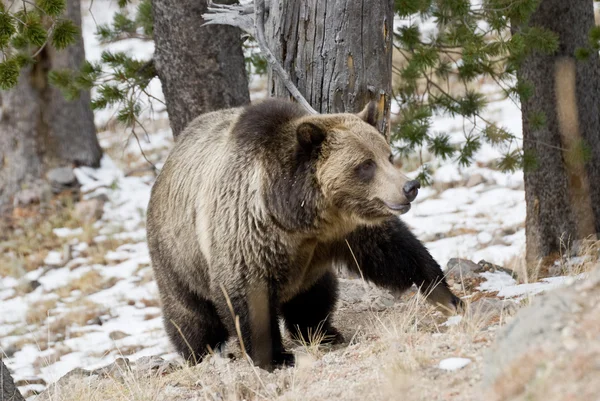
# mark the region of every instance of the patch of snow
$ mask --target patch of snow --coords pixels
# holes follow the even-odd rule
[[[551,290],[565,286],[584,277],[584,273],[577,276],[562,276],[545,278],[538,282],[525,284],[515,285],[517,286],[504,287],[498,294],[499,297],[510,298],[524,297],[525,296],[538,294],[542,292]]]
[[[452,316],[447,319],[446,322],[442,323],[442,326],[455,326],[459,324],[463,320],[463,316],[461,315],[455,315],[457,316]]]
[[[44,260],[44,264],[51,266],[59,266],[63,264],[63,255],[61,252],[55,251],[50,251]]]
[[[51,291],[67,285],[71,281],[79,278],[90,271],[92,267],[86,266],[75,269],[76,270],[71,271],[68,267],[53,269],[49,271],[38,279],[40,283],[42,288],[46,291]]]
[[[15,286],[18,285],[18,280],[13,277],[7,276],[9,277],[3,277],[5,278],[0,277],[0,289],[6,288],[10,288]]]
[[[518,283],[510,275],[505,272],[484,272],[479,274],[487,280],[483,282],[476,288],[481,291],[490,292],[498,292],[502,290],[506,287],[513,287]]]
[[[551,277],[542,279],[538,282],[522,284],[517,284],[515,280],[508,274],[504,272],[485,272],[479,274],[486,279],[477,289],[482,291],[491,292],[498,292],[497,296],[503,298],[511,298],[520,299],[524,297],[538,294],[542,292],[552,290],[569,284],[576,280],[583,278],[586,274],[582,274],[575,276],[565,276]]]
[[[62,238],[81,235],[83,232],[83,228],[79,227],[74,229],[66,228],[57,228],[53,229],[53,233],[57,236],[61,238]]]
[[[472,362],[470,359],[466,358],[452,357],[454,358],[448,358],[440,361],[438,367],[443,370],[449,371],[453,371],[461,369],[465,367]]]

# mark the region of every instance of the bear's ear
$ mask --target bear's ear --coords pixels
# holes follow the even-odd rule
[[[358,115],[361,119],[370,125],[377,128],[377,123],[379,119],[380,115],[379,111],[378,102],[371,100]]]
[[[304,149],[308,151],[319,147],[326,138],[326,129],[323,127],[313,122],[302,122],[297,128],[297,139],[300,146]]]

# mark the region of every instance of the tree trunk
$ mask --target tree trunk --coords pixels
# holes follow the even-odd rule
[[[0,392],[1,396],[0,401],[24,401],[24,398],[16,387],[8,369],[0,358]]]
[[[202,14],[206,12],[208,2],[200,0],[152,0],[154,20],[155,64],[165,97],[171,127],[175,138],[183,130],[188,123],[200,114],[223,108],[239,106],[250,102],[244,57],[241,46],[241,31],[237,28],[221,25],[203,26]],[[236,1],[228,0],[222,3],[231,4]]]
[[[270,47],[299,90],[316,110],[323,113],[358,112],[371,100],[379,101],[379,130],[389,137],[389,119],[391,99],[392,59],[393,2],[389,0],[363,0],[359,1],[341,0],[271,0],[266,27],[266,35]],[[269,92],[271,96],[290,97],[279,77],[269,73]]]
[[[79,98],[73,101],[66,101],[59,90],[49,85],[47,76],[50,69],[79,68],[85,58],[82,37],[77,42],[63,51],[56,51],[47,47],[39,54],[34,65],[22,70],[17,87],[2,94],[2,115],[0,119],[0,207],[8,204],[14,194],[24,187],[37,184],[47,170],[52,167],[72,165],[98,166],[102,152],[97,140],[90,100],[90,92],[82,91]],[[81,25],[80,4],[79,0],[68,0],[66,17]]]
[[[535,156],[538,167],[524,170],[527,210],[526,228],[527,246],[527,261],[532,264],[546,257],[555,257],[568,242],[600,233],[600,66],[597,52],[593,51],[587,61],[579,61],[574,56],[576,48],[588,46],[588,33],[594,25],[593,1],[587,0],[576,0],[568,2],[561,0],[542,0],[528,25],[543,27],[559,34],[560,48],[554,55],[531,54],[527,57],[518,72],[518,80],[533,83],[535,94],[522,102],[524,151]],[[534,112],[544,112],[547,122],[543,128],[535,130],[530,124],[530,115]],[[590,158],[583,158],[582,143],[590,152]]]

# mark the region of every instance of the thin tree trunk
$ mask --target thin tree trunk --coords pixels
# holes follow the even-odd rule
[[[293,82],[315,110],[323,113],[358,112],[371,100],[379,100],[379,131],[388,135],[391,98],[392,58],[393,1],[388,0],[363,0],[359,1],[341,0],[271,0],[266,29],[266,34],[269,46],[290,76]],[[270,72],[269,77],[269,92],[271,96],[290,97],[282,82]]]
[[[78,68],[85,59],[82,37],[76,43],[62,51],[58,52],[46,47],[39,55],[34,65],[23,70],[20,76],[18,84],[14,89],[3,93],[2,106],[2,115],[0,121],[0,206],[6,206],[17,192],[24,187],[37,184],[47,170],[52,167],[85,165],[95,167],[99,165],[102,152],[98,143],[91,109],[89,92],[83,91],[78,99],[73,101],[66,101],[59,90],[49,85],[47,75],[51,69]],[[81,22],[80,5],[79,0],[68,0],[66,17],[71,19],[80,26]]]
[[[7,368],[0,358],[0,394],[1,396],[0,401],[24,401],[23,397],[16,386]]]
[[[540,26],[559,34],[560,46],[556,54],[550,56],[537,54],[529,55],[518,72],[518,80],[533,83],[535,94],[522,102],[524,150],[536,157],[537,168],[527,169],[524,175],[527,207],[526,229],[528,262],[534,263],[541,259],[557,255],[564,244],[600,232],[600,66],[597,52],[593,51],[588,60],[579,62],[574,56],[576,48],[588,46],[588,33],[594,25],[593,1],[587,0],[577,0],[566,2],[559,0],[543,0],[529,22],[529,26]],[[534,112],[544,112],[548,121],[542,129],[532,129],[529,116]],[[583,158],[582,145],[590,152],[590,159]]]
[[[206,12],[208,2],[201,0],[152,0],[154,19],[155,63],[165,97],[171,127],[175,138],[191,120],[203,113],[223,108],[240,106],[250,101],[244,58],[241,46],[241,31],[237,28],[221,25],[203,26],[202,14]],[[229,0],[222,3],[232,4],[236,1]]]

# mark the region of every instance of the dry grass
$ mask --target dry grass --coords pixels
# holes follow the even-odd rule
[[[541,260],[534,264],[528,264],[524,254],[512,257],[505,265],[506,267],[516,272],[520,283],[529,283],[536,282],[543,278],[547,277],[563,275],[577,275],[591,271],[594,268],[600,263],[600,240],[593,238],[589,238],[577,242],[575,247],[572,242],[561,240],[561,252],[553,257],[543,260]]]
[[[318,331],[292,349],[296,355],[297,366],[268,372],[257,368],[241,357],[231,360],[212,354],[195,367],[183,366],[168,375],[146,377],[126,368],[121,369],[117,374],[99,381],[81,378],[49,388],[47,400],[60,401],[89,400],[115,401],[128,400],[280,400],[312,400],[333,399],[356,400],[380,400],[397,399],[400,393],[405,400],[477,400],[478,393],[473,389],[479,379],[472,373],[479,369],[481,351],[491,342],[493,331],[486,330],[489,324],[497,325],[505,319],[493,320],[476,310],[469,309],[458,325],[448,327],[442,324],[447,318],[427,303],[418,292],[403,302],[381,312],[340,310],[335,321],[344,334],[353,333],[348,344],[336,346],[318,346],[324,335]],[[444,373],[436,367],[440,360],[452,356],[472,358],[472,364],[458,372]],[[136,349],[119,349],[122,356]],[[236,345],[233,341],[226,352]]]
[[[57,289],[55,292],[61,298],[70,296],[72,292],[76,290],[81,292],[81,295],[89,295],[104,289],[112,287],[119,279],[115,278],[106,278],[97,270],[90,270],[79,277],[72,280],[67,284]]]
[[[72,228],[83,227],[82,237],[86,242],[91,243],[91,239],[97,234],[97,230],[93,227],[93,222],[82,224],[74,214],[74,205],[79,195],[63,193],[56,196],[48,203],[41,205],[32,205],[26,208],[18,208],[14,210],[13,214],[0,216],[0,275],[16,277],[21,277],[27,272],[35,270],[43,265],[43,261],[49,251],[63,248],[71,238],[58,238],[53,233],[53,229],[61,227]]]
[[[25,316],[26,324],[37,324],[42,322],[46,320],[50,315],[50,311],[55,308],[58,302],[57,298],[52,298],[35,302],[30,305]]]
[[[55,317],[49,322],[48,327],[47,334],[54,338],[65,338],[70,335],[67,330],[72,326],[85,326],[89,324],[100,316],[106,314],[107,310],[102,306],[87,299],[83,298],[82,299],[67,305],[67,311]]]

